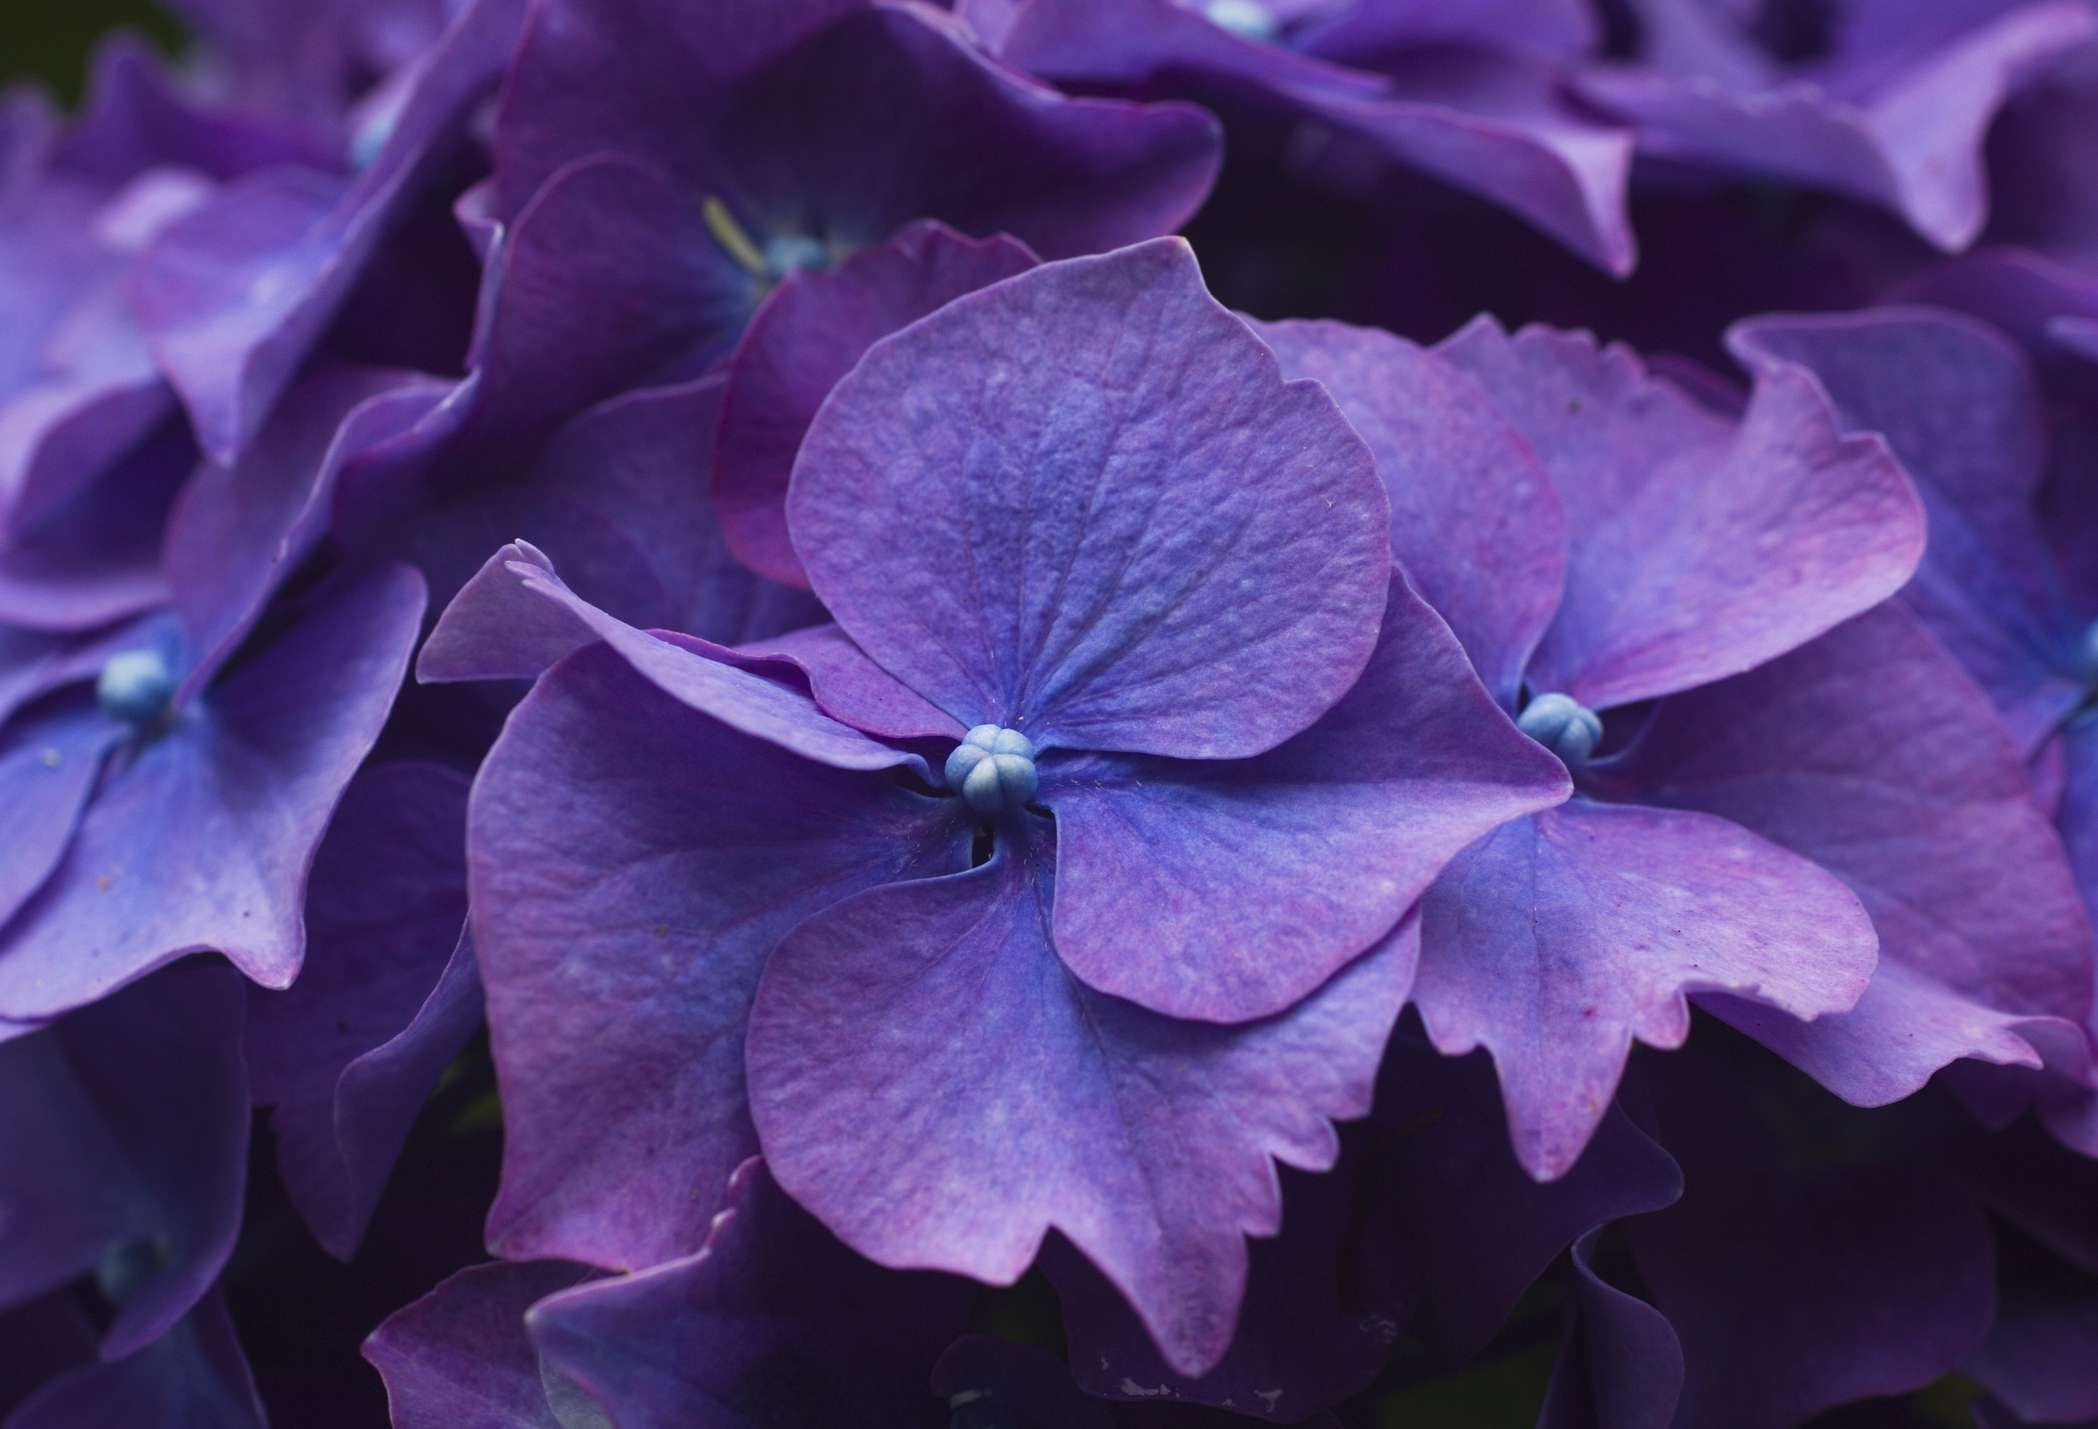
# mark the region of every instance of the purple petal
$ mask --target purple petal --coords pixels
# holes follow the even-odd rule
[[[1294,321],[1254,325],[1292,377],[1311,377],[1327,388],[1374,455],[1392,506],[1392,541],[1399,562],[1430,605],[1448,622],[1489,689],[1505,708],[1515,708],[1524,667],[1557,608],[1567,553],[1566,519],[1559,498],[1528,446],[1512,431],[1482,386],[1438,357],[1388,333],[1330,322]]]
[[[511,79],[497,136],[498,174],[506,213],[564,163],[586,155],[613,152],[661,167],[686,198],[715,197],[764,239],[815,212],[824,219],[822,238],[855,250],[880,243],[913,219],[932,218],[979,237],[1005,231],[1050,258],[1100,251],[1175,230],[1201,205],[1219,164],[1220,137],[1214,120],[1192,106],[1065,98],[978,54],[962,26],[931,8],[795,3],[758,25],[702,7],[682,7],[668,23],[660,8],[619,0],[562,0],[535,23]]]
[[[414,573],[395,567],[312,602],[296,621],[228,672],[156,737],[126,746],[91,804],[63,863],[0,935],[0,1015],[34,1020],[83,1004],[187,952],[216,949],[264,986],[287,986],[299,967],[304,943],[300,910],[307,868],[345,785],[375,741],[394,700],[420,621],[424,594]]]
[[[1023,245],[1002,236],[978,242],[934,222],[911,225],[883,246],[851,257],[833,270],[811,270],[787,276],[760,307],[730,361],[728,386],[715,454],[714,499],[730,549],[752,570],[796,587],[808,584],[787,532],[784,511],[790,473],[808,425],[826,396],[872,344],[962,295],[1030,268],[1038,261]]]
[[[753,658],[785,660],[797,666],[809,682],[812,696],[823,712],[869,734],[891,739],[940,738],[957,741],[965,732],[963,726],[877,665],[834,622],[805,628],[741,646],[736,654]]]
[[[1591,103],[1641,126],[1643,146],[1657,153],[1812,184],[1889,207],[1937,247],[1956,252],[1974,241],[1988,214],[1982,143],[1999,108],[2044,61],[2098,34],[2098,22],[2081,3],[2042,3],[2018,7],[1873,81],[1836,74],[1811,84],[1747,66],[1725,75],[1701,75],[1632,67],[1606,67],[1582,77],[1579,90]]]
[[[1282,384],[1273,355],[1204,292],[1191,249],[1164,239],[1104,257],[1051,264],[959,300],[872,349],[818,413],[798,460],[787,516],[813,587],[851,637],[878,663],[968,727],[986,721],[1021,730],[1036,742],[1207,759],[1257,754],[1310,725],[1353,684],[1373,646],[1389,568],[1386,504],[1368,453],[1315,383]]]
[[[1167,1016],[1229,1024],[1291,1007],[1391,930],[1453,857],[1504,820],[1561,802],[1572,791],[1565,767],[1494,708],[1443,622],[1399,579],[1393,582],[1379,642],[1359,682],[1316,725],[1262,756],[1229,762],[1105,756],[1043,762],[1041,799],[1056,816],[1059,870],[1053,939],[1065,964],[1092,987]]]
[[[574,650],[602,640],[650,683],[690,708],[738,730],[839,769],[926,768],[919,756],[883,745],[824,715],[801,693],[738,666],[746,662],[734,652],[696,638],[639,631],[583,600],[567,587],[543,553],[525,543],[513,543],[497,553],[447,610],[430,640],[420,678],[438,680],[529,677]],[[526,600],[560,612],[554,620]]]
[[[1598,1232],[1590,1232],[1574,1245],[1570,1260],[1575,1279],[1569,1330],[1553,1370],[1537,1429],[1669,1429],[1674,1422],[1684,1375],[1682,1347],[1668,1320],[1646,1303],[1606,1282],[1592,1267]]]
[[[755,1159],[741,1167],[699,1253],[635,1275],[583,1285],[538,1304],[529,1314],[530,1335],[547,1367],[588,1394],[624,1429],[681,1429],[699,1423],[727,1429],[762,1429],[791,1423],[915,1427],[934,1409],[926,1379],[936,1357],[965,1322],[973,1288],[950,1278],[885,1271],[856,1256],[779,1190]]]
[[[1729,343],[1751,363],[1799,362],[1812,371],[1829,393],[1846,427],[1882,434],[1915,479],[1928,515],[1930,541],[1923,563],[1903,595],[1993,698],[2028,751],[2083,697],[2083,680],[2073,667],[2081,630],[2056,579],[2033,502],[2048,455],[2046,422],[2030,367],[2013,345],[1979,324],[1946,314],[1893,310],[1817,317],[1756,319],[1739,325],[1729,334]]]
[[[261,615],[272,594],[324,534],[337,471],[360,450],[398,434],[431,400],[437,386],[393,373],[340,366],[319,366],[292,388],[239,462],[229,468],[207,466],[185,487],[170,518],[165,561],[189,648],[199,657],[185,684],[194,691],[212,679]]]
[[[214,1293],[154,1342],[124,1357],[87,1364],[59,1375],[7,1417],[8,1429],[131,1429],[149,1424],[158,1429],[263,1429],[269,1423],[222,1299]]]
[[[1878,438],[1839,435],[1828,404],[1810,378],[1791,369],[1764,372],[1738,425],[1695,404],[1671,385],[1650,376],[1627,349],[1597,347],[1589,337],[1531,328],[1511,338],[1481,319],[1436,350],[1483,382],[1510,421],[1540,455],[1566,509],[1571,543],[1562,603],[1533,660],[1528,682],[1537,691],[1560,691],[1597,710],[1684,689],[1760,664],[1882,600],[1907,581],[1923,551],[1924,515],[1905,475]]]
[[[280,1172],[293,1200],[325,1249],[346,1260],[354,1253],[415,1117],[443,1069],[480,1024],[479,985],[469,947],[460,938],[466,912],[464,833],[467,781],[439,766],[394,763],[373,768],[352,783],[314,860],[306,911],[308,951],[301,977],[284,993],[251,998],[246,1044],[256,1103],[271,1108]]]
[[[10,919],[47,879],[65,855],[109,750],[123,737],[124,729],[83,699],[43,716],[18,723],[0,743],[0,797],[10,811],[8,857],[0,863],[0,927]]]
[[[744,1108],[743,1023],[762,962],[788,928],[845,895],[901,875],[960,867],[972,828],[951,802],[926,799],[882,778],[830,768],[713,722],[663,694],[609,649],[583,650],[552,670],[518,708],[483,768],[473,796],[470,839],[475,934],[506,1115],[505,1180],[489,1220],[489,1241],[505,1255],[555,1255],[617,1269],[650,1265],[699,1248],[718,1193],[756,1144]]]
[[[241,455],[382,246],[453,162],[477,106],[498,80],[515,46],[524,6],[515,0],[473,0],[422,66],[405,106],[373,163],[353,179],[291,168],[264,170],[230,186],[161,235],[134,277],[133,296],[156,360],[184,400],[205,451],[228,466]]]
[[[1512,55],[1431,48],[1381,67],[1394,77],[1390,97],[1321,96],[1309,109],[1316,119],[1361,136],[1393,160],[1501,206],[1606,272],[1622,278],[1636,266],[1637,246],[1625,206],[1634,146],[1632,132],[1564,100],[1558,65]]]
[[[159,1337],[195,1306],[224,1266],[239,1227],[248,1131],[247,1089],[239,1049],[242,986],[223,968],[174,969],[27,1036],[0,1044],[0,1120],[9,1155],[0,1167],[0,1303],[12,1304],[113,1264],[137,1274],[135,1285],[111,1277],[115,1314],[101,1345],[106,1358],[128,1356]]]
[[[1323,1170],[1338,1154],[1332,1120],[1366,1112],[1377,1058],[1398,1008],[1412,925],[1285,1017],[1233,1029],[1172,1021],[1091,992],[1064,972],[1048,940],[1050,877],[1046,845],[1035,841],[964,875],[880,887],[805,921],[775,951],[758,990],[747,1043],[751,1102],[768,1162],[784,1187],[854,1248],[886,1265],[941,1269],[1007,1284],[1024,1272],[1050,1228],[1060,1230],[1125,1295],[1176,1372],[1199,1376],[1228,1348],[1246,1275],[1245,1234],[1274,1234],[1281,1215],[1273,1161]]]
[[[1054,82],[1128,87],[1188,73],[1269,88],[1297,87],[1311,91],[1375,94],[1387,87],[1382,78],[1269,43],[1242,38],[1211,22],[1192,6],[1152,0],[1020,0],[1010,17],[984,28],[996,31],[996,51],[1009,63]]]
[[[1870,920],[1850,890],[1818,867],[1722,819],[1700,814],[1576,800],[1504,826],[1460,856],[1422,901],[1422,955],[1413,994],[1434,1043],[1448,1055],[1486,1046],[1499,1072],[1519,1161],[1540,1180],[1566,1173],[1605,1114],[1634,1039],[1665,1049],[1680,1046],[1689,1029],[1688,991],[1728,991],[1803,1018],[1846,1010],[1857,1002],[1872,972],[1876,942]]]
[[[2023,761],[1984,696],[1913,616],[1889,604],[1756,671],[1664,701],[1627,756],[1598,775],[1624,797],[1719,815],[1820,864],[1855,890],[1878,930],[1881,961],[1857,1008],[1806,1023],[1718,998],[1711,1007],[1855,1105],[1879,1105],[1916,1093],[1935,1071],[1961,1057],[2037,1067],[2046,1041],[2020,1036],[2028,1023],[2054,1023],[2053,1035],[2076,1040],[2091,1011],[2094,948],[2091,928],[2059,840],[2033,801]]]
[[[536,1302],[590,1278],[591,1271],[555,1262],[481,1264],[456,1273],[421,1299],[392,1315],[364,1341],[364,1355],[384,1378],[394,1429],[563,1429],[549,1401],[540,1363],[526,1332],[526,1314]]]
[[[1996,1314],[1986,1340],[1962,1369],[2024,1421],[2054,1424],[2098,1420],[2098,1378],[2091,1375],[2091,1365],[2098,1360],[2098,1285],[2086,1268],[2066,1264],[2050,1250],[2018,1237],[1999,1234],[1995,1239],[1997,1279]]]

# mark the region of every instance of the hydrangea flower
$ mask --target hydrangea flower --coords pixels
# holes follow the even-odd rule
[[[1065,99],[979,56],[950,17],[927,7],[856,0],[786,0],[758,18],[713,6],[664,7],[627,0],[554,0],[535,11],[507,83],[495,138],[495,172],[485,211],[506,230],[507,257],[490,260],[494,303],[511,290],[546,302],[549,322],[602,341],[607,311],[623,311],[652,343],[623,372],[576,370],[571,382],[604,381],[589,396],[702,373],[725,355],[760,302],[795,276],[882,243],[911,221],[934,218],[979,237],[1006,231],[1048,257],[1095,251],[1173,230],[1197,208],[1215,173],[1220,143],[1213,120],[1188,106]]]
[[[425,597],[415,572],[391,566],[322,582],[272,606],[301,537],[312,492],[341,455],[335,439],[369,397],[385,401],[388,380],[345,370],[314,378],[240,467],[204,471],[189,484],[165,540],[172,605],[54,649],[41,641],[18,645],[14,701],[0,730],[0,778],[22,822],[0,888],[0,1018],[37,1023],[84,1004],[186,953],[215,948],[263,984],[283,987],[299,968],[304,873],[342,791],[380,733],[419,628]]]
[[[1244,1266],[1243,1232],[1277,1224],[1270,1156],[1315,1169],[1332,1161],[1332,1118],[1360,1115],[1411,964],[1412,928],[1394,926],[1449,855],[1496,822],[1564,796],[1564,773],[1491,708],[1443,624],[1390,572],[1386,505],[1366,452],[1316,385],[1281,383],[1269,352],[1204,293],[1185,245],[1167,242],[1040,268],[962,299],[871,350],[811,426],[787,502],[797,552],[842,633],[737,656],[689,639],[642,635],[585,605],[521,549],[497,558],[439,624],[485,631],[477,674],[517,676],[597,637],[539,681],[483,767],[469,821],[475,921],[511,1130],[490,1240],[502,1253],[634,1266],[690,1250],[706,1206],[689,1193],[760,1143],[786,1191],[875,1260],[1011,1281],[1053,1225],[1104,1269],[1183,1372],[1213,1363],[1228,1341]],[[615,1043],[570,1036],[578,1018],[622,1026]],[[585,1162],[571,1150],[580,1105],[600,1148]],[[944,768],[872,735],[929,746]]]
[[[1641,152],[1658,158],[1818,186],[1891,209],[1934,246],[1955,252],[1979,236],[1989,211],[1983,140],[2001,105],[2045,63],[2098,38],[2098,15],[2080,0],[1969,0],[1927,5],[1856,0],[1809,7],[1776,0],[1632,0],[1640,37],[1634,60],[1594,66],[1575,81],[1583,97],[1635,127]]]
[[[1839,436],[1825,399],[1799,371],[1767,372],[1738,420],[1707,409],[1622,350],[1538,328],[1511,337],[1483,318],[1427,355],[1392,337],[1328,323],[1264,326],[1288,370],[1324,381],[1371,444],[1393,498],[1393,545],[1431,602],[1447,617],[1493,694],[1530,734],[1574,769],[1579,793],[1566,805],[1507,823],[1459,857],[1421,906],[1422,960],[1414,994],[1432,1041],[1449,1055],[1485,1046],[1498,1066],[1520,1160],[1540,1178],[1564,1174],[1602,1118],[1632,1042],[1678,1046],[1689,1031],[1688,993],[1724,991],[1806,1019],[1855,1005],[1874,968],[1877,938],[1859,900],[1831,874],[1724,818],[1665,810],[1638,790],[1608,784],[1613,745],[1638,728],[1637,706],[1757,666],[1878,602],[1906,581],[1923,549],[1923,517],[1907,479],[1877,439]]]
[[[1631,136],[1561,97],[1560,79],[1598,40],[1596,19],[1579,0],[1508,0],[1492,5],[1431,7],[1390,0],[966,0],[958,7],[995,54],[1054,83],[1154,97],[1194,97],[1242,118],[1237,128],[1276,127],[1295,134],[1283,143],[1299,164],[1315,167],[1321,149],[1361,150],[1386,163],[1431,176],[1506,208],[1595,264],[1622,276],[1633,267],[1635,250],[1623,203],[1631,156]]]

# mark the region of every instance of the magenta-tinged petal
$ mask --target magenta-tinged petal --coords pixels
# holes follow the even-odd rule
[[[451,605],[433,633],[418,673],[425,680],[529,678],[572,651],[602,640],[649,682],[690,708],[740,731],[839,769],[925,768],[920,757],[879,743],[822,713],[801,693],[744,668],[735,652],[692,637],[639,631],[587,602],[570,590],[541,551],[524,543],[513,543],[497,553]]]
[[[871,344],[958,297],[1032,267],[1038,261],[1023,245],[1003,236],[974,241],[935,222],[911,225],[885,245],[851,257],[834,269],[804,271],[787,276],[757,311],[730,361],[728,385],[715,453],[713,498],[730,548],[747,566],[775,580],[804,587],[807,583],[784,522],[788,482],[803,436],[822,401]]]
[[[1519,1161],[1538,1179],[1554,1179],[1571,1167],[1606,1111],[1634,1040],[1665,1048],[1678,1047],[1689,1032],[1688,992],[1725,991],[1764,1002],[1800,1018],[1844,1011],[1858,1002],[1874,966],[1876,941],[1869,917],[1851,892],[1830,873],[1736,825],[1709,815],[1577,800],[1506,825],[1459,856],[1422,901],[1422,955],[1413,993],[1432,1039],[1447,1054],[1487,1047],[1499,1072]]]
[[[2047,426],[2031,368],[2016,348],[1988,327],[1949,314],[1896,309],[1829,316],[1759,318],[1740,324],[1729,333],[1730,346],[1752,363],[1802,363],[1822,382],[1847,427],[1882,434],[1915,479],[1928,514],[1929,545],[1916,577],[1902,595],[1990,694],[2028,752],[2083,696],[2083,683],[2074,667],[2082,630],[2056,577],[2033,502],[2047,459]]]
[[[1597,773],[1618,796],[1720,816],[1813,860],[1855,890],[1878,931],[1881,961],[1857,1008],[1804,1023],[1761,1009],[1715,1000],[1713,1009],[1855,1104],[1877,1105],[1909,1096],[1940,1068],[1962,1057],[2037,1067],[2050,1036],[2079,1041],[2092,1004],[2094,937],[2060,840],[2032,799],[2023,759],[1983,694],[1912,614],[1888,604],[1757,670],[1664,701],[1626,757]],[[2020,1032],[2028,1022],[2055,1024],[2029,1041]]]
[[[215,1292],[154,1342],[124,1357],[91,1363],[61,1373],[7,1416],[8,1429],[132,1429],[149,1424],[158,1429],[265,1429],[268,1420],[223,1301]]]
[[[928,1375],[939,1353],[966,1322],[974,1287],[952,1278],[884,1270],[855,1255],[777,1188],[759,1160],[738,1167],[722,1210],[698,1254],[626,1277],[595,1282],[543,1300],[527,1316],[531,1337],[549,1371],[588,1394],[621,1429],[683,1429],[698,1424],[725,1429],[766,1429],[775,1425],[851,1424],[900,1429],[931,1421],[938,1411],[928,1388]]]
[[[307,953],[300,978],[284,993],[251,996],[246,1046],[255,1103],[271,1108],[279,1168],[291,1197],[323,1246],[342,1259],[353,1255],[410,1127],[442,1070],[480,1024],[480,993],[470,949],[459,938],[466,914],[465,833],[466,779],[439,766],[402,763],[378,766],[353,781],[315,858],[306,907]]]
[[[1204,291],[1191,249],[1174,239],[1046,266],[956,301],[875,347],[833,392],[806,437],[788,498],[788,521],[814,590],[868,655],[966,726],[995,722],[1043,743],[1199,758],[1257,754],[1310,725],[1352,685],[1373,645],[1390,563],[1386,504],[1368,453],[1315,383],[1283,384],[1273,355]]]
[[[1921,236],[1948,252],[1963,249],[1980,233],[1988,211],[1982,146],[1990,123],[2007,99],[2047,61],[2098,35],[2098,18],[2073,0],[2013,8],[1875,82],[1822,84],[1756,72],[1752,65],[1718,77],[1627,66],[1606,66],[1579,78],[1580,93],[1605,111],[1640,126],[1643,146],[1658,154],[1812,184],[1885,206],[1903,217]]]
[[[753,1007],[748,1043],[751,1104],[769,1165],[784,1187],[854,1248],[886,1265],[950,1270],[1000,1284],[1018,1278],[1051,1228],[1061,1231],[1127,1298],[1177,1373],[1199,1375],[1222,1358],[1236,1320],[1246,1272],[1245,1234],[1273,1234],[1282,1214],[1273,1162],[1323,1170],[1338,1154],[1332,1121],[1367,1111],[1376,1063],[1400,1003],[1412,926],[1283,1017],[1232,1029],[1170,1020],[1089,991],[1065,972],[1048,940],[1050,856],[1038,830],[968,874],[877,888],[805,921],[773,953]]]
[[[1507,708],[1515,708],[1527,659],[1557,610],[1567,553],[1566,513],[1534,454],[1504,419],[1483,387],[1450,364],[1389,333],[1330,322],[1292,321],[1254,326],[1277,353],[1288,376],[1313,378],[1327,388],[1374,455],[1391,504],[1393,550],[1414,585],[1451,627],[1492,694]]]
[[[1628,350],[1536,327],[1510,337],[1483,319],[1440,346],[1436,351],[1483,382],[1508,419],[1539,454],[1566,508],[1571,546],[1561,609],[1534,656],[1528,683],[1599,709],[1685,689],[1758,665],[1879,602],[1909,579],[1924,548],[1924,515],[1911,484],[1880,439],[1839,435],[1834,414],[1810,377],[1786,368],[1763,373],[1738,425],[1697,405],[1677,388],[1648,374]]]
[[[133,280],[133,299],[157,361],[183,399],[206,452],[228,465],[241,455],[386,240],[455,160],[476,107],[497,82],[516,44],[523,8],[517,0],[471,0],[416,76],[406,104],[373,162],[354,178],[294,168],[265,169],[228,186],[159,236]]]
[[[1681,1343],[1666,1318],[1651,1306],[1604,1280],[1593,1267],[1598,1232],[1591,1232],[1576,1243],[1569,1260],[1575,1278],[1569,1328],[1554,1368],[1537,1429],[1669,1429],[1674,1421],[1684,1374]]]
[[[175,711],[170,728],[118,750],[62,864],[0,934],[0,1015],[35,1020],[84,1004],[185,953],[216,949],[264,986],[285,987],[297,972],[303,949],[301,910],[307,869],[341,793],[376,739],[403,676],[424,606],[421,581],[397,567],[320,595],[292,623],[234,667],[196,701]]]
[[[32,1034],[0,1043],[0,1133],[10,1153],[0,1165],[0,1304],[13,1304],[99,1270],[114,1314],[103,1337],[102,1352],[111,1359],[131,1354],[163,1335],[199,1301],[225,1264],[239,1226],[249,1118],[246,1081],[239,1052],[242,985],[224,968],[175,968]]]
[[[613,1268],[641,1267],[698,1249],[730,1172],[756,1148],[744,1107],[743,1026],[760,967],[776,941],[799,921],[851,893],[913,871],[946,872],[965,863],[971,825],[952,802],[911,793],[882,775],[839,770],[732,731],[664,695],[609,649],[581,651],[552,670],[518,708],[483,768],[471,804],[469,843],[476,941],[506,1113],[505,1174],[489,1225],[490,1243],[507,1255],[554,1255]]]
[[[539,1361],[526,1332],[526,1314],[536,1302],[587,1280],[593,1273],[578,1266],[546,1262],[480,1264],[456,1273],[422,1298],[392,1315],[366,1339],[363,1353],[384,1379],[394,1429],[564,1429],[551,1404]]]
[[[1289,1008],[1390,931],[1452,858],[1503,821],[1560,802],[1572,791],[1564,766],[1495,709],[1445,625],[1402,580],[1394,580],[1377,647],[1357,684],[1312,728],[1250,761],[1201,761],[1112,756],[1044,761],[1040,799],[1056,816],[1059,872],[1053,938],[1064,963],[1090,986],[1167,1016],[1222,1023],[1245,1021]]]

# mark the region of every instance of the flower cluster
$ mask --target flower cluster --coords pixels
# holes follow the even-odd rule
[[[16,89],[0,114],[0,1425],[13,1429],[383,1425],[407,1429],[1139,1429],[1249,1422],[1701,1429],[2098,1422],[2098,6],[2072,0],[175,0],[192,35],[179,58],[112,37],[76,113]]]

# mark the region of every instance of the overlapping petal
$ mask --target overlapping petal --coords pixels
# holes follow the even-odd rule
[[[1061,1231],[1129,1300],[1171,1366],[1191,1376],[1213,1367],[1228,1347],[1246,1275],[1245,1234],[1273,1234],[1282,1214],[1273,1161],[1317,1170],[1338,1153],[1332,1120],[1364,1114],[1384,1041],[1399,1008],[1412,924],[1286,1015],[1230,1029],[1170,1020],[1091,991],[1063,968],[1049,939],[1053,871],[1040,832],[967,873],[876,888],[803,922],[773,954],[752,1009],[747,1052],[752,1110],[769,1164],[785,1189],[857,1250],[886,1265],[944,1269],[1003,1284],[1020,1276],[1050,1229]]]
[[[803,446],[788,499],[788,523],[812,585],[859,647],[963,725],[997,723],[1049,744],[1202,759],[1255,755],[1308,726],[1351,686],[1372,648],[1389,565],[1385,505],[1368,452],[1315,385],[1282,383],[1272,354],[1206,294],[1186,245],[1168,239],[1102,257],[1049,265],[958,301],[873,349],[824,405]]]

